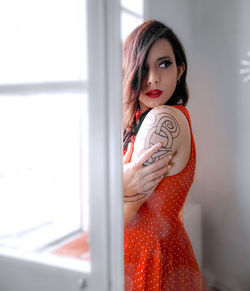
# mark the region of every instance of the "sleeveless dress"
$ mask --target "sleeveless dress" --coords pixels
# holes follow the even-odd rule
[[[207,290],[204,280],[197,264],[191,244],[182,222],[181,213],[186,197],[194,179],[196,160],[195,144],[192,132],[190,116],[186,108],[181,105],[173,105],[184,113],[189,123],[191,135],[191,153],[189,161],[185,168],[177,174],[165,177],[156,188],[154,193],[149,198],[141,207],[133,220],[124,229],[124,260],[125,282],[125,291],[148,291],[152,290],[161,291],[196,291]]]

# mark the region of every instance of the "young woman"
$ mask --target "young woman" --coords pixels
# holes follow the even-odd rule
[[[191,244],[184,228],[181,217],[181,211],[194,177],[196,158],[195,145],[192,133],[190,117],[185,105],[187,104],[189,95],[186,83],[187,63],[183,46],[170,28],[157,21],[146,21],[132,32],[127,38],[123,46],[123,97],[124,161],[124,249],[125,271],[125,290],[171,290],[175,291],[188,290],[196,291],[201,290],[207,290],[205,284],[194,255]]]

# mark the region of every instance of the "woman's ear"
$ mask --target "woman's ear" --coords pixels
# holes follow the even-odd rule
[[[178,81],[181,77],[186,68],[185,65],[185,63],[183,63],[177,67],[178,72],[177,79],[178,77]]]

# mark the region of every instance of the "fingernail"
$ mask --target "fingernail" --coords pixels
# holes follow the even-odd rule
[[[172,155],[169,155],[168,158],[170,161],[172,159]]]
[[[168,169],[172,168],[171,167],[171,165],[168,165]]]

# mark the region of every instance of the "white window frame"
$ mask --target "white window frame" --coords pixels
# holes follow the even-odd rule
[[[123,290],[123,226],[122,203],[122,180],[121,123],[121,60],[120,33],[120,9],[119,2],[115,0],[88,0],[88,37],[89,81],[88,87],[89,97],[89,136],[88,140],[89,152],[89,187],[90,209],[90,231],[91,269],[87,263],[80,261],[76,261],[74,269],[68,266],[66,259],[60,257],[56,260],[44,257],[42,261],[38,254],[29,255],[12,251],[0,255],[0,289],[6,291],[59,291],[94,290],[111,291]]]

